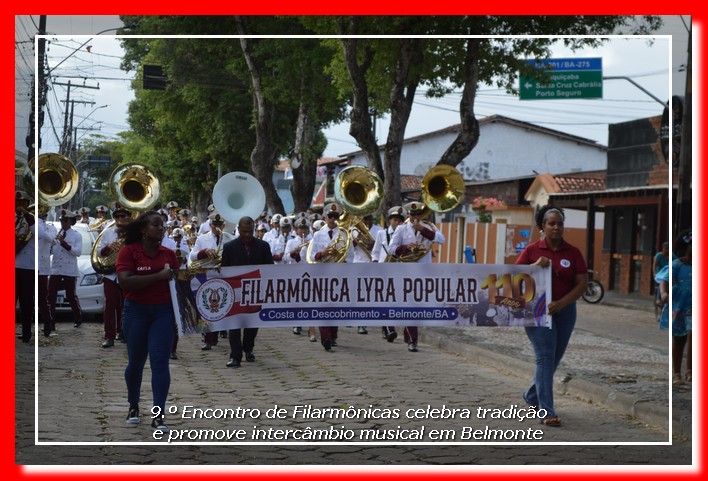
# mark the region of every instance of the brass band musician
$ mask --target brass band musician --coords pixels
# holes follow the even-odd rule
[[[16,303],[19,299],[20,314],[22,327],[21,339],[25,343],[29,343],[31,336],[31,327],[33,323],[34,309],[34,289],[30,287],[34,284],[35,254],[34,246],[35,222],[34,216],[29,212],[30,198],[25,191],[16,191],[15,198],[15,224],[16,228],[15,247],[16,252],[15,267]]]
[[[425,209],[425,204],[418,202],[410,202],[404,206],[409,215],[409,221],[398,227],[393,235],[389,247],[389,254],[397,256],[404,256],[418,251],[427,252],[414,262],[423,263],[432,263],[432,257],[431,247],[433,243],[445,244],[445,237],[434,225],[421,220]],[[404,330],[404,338],[408,346],[408,351],[417,352],[418,330],[416,326],[407,326]]]
[[[104,339],[102,345],[103,349],[113,347],[115,340],[123,341],[122,325],[123,293],[117,281],[115,272],[103,274],[103,284],[105,300],[104,318]],[[125,229],[131,220],[131,212],[117,201],[112,204],[112,216],[115,223],[104,230],[97,248],[98,255],[104,263],[112,264],[114,268],[118,252],[123,245],[123,238],[125,234]]]

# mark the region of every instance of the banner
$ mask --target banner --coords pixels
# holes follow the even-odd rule
[[[534,326],[551,328],[551,318],[547,314],[546,305],[551,302],[551,280],[550,269],[524,265],[488,264],[351,263],[347,264],[304,264],[227,267],[194,274],[181,270],[171,283],[172,299],[180,335],[248,327],[345,326],[357,325],[376,326]]]

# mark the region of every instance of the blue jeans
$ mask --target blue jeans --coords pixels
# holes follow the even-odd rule
[[[123,333],[127,344],[128,362],[125,372],[125,378],[128,391],[128,400],[131,405],[139,405],[140,397],[140,391],[145,364],[149,354],[152,376],[153,406],[160,407],[160,413],[164,414],[166,401],[170,385],[169,358],[174,332],[174,316],[171,303],[161,304],[141,304],[126,299],[123,308]]]
[[[576,321],[576,304],[573,303],[552,316],[552,328],[538,327],[526,327],[525,331],[533,346],[536,359],[536,368],[533,383],[523,395],[524,400],[531,406],[535,406],[539,409],[545,409],[548,416],[556,416],[553,398],[553,377],[566,349]]]

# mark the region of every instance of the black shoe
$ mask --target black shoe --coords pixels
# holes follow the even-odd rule
[[[332,347],[336,347],[337,345],[336,339],[332,339],[331,341],[331,345]]]
[[[397,337],[397,332],[395,331],[390,331],[386,337],[386,339],[389,343],[393,343],[394,341]]]
[[[81,326],[82,322],[83,321],[78,320],[74,322],[74,327],[77,328]]]
[[[43,331],[44,337],[50,337],[51,331],[52,331],[51,326],[44,326]]]
[[[332,345],[332,341],[329,339],[323,339],[321,342],[325,350],[327,351],[331,350]]]
[[[102,346],[104,348],[109,348],[114,346],[114,340],[112,339],[104,339]]]
[[[302,330],[302,328],[300,327],[294,327],[293,330],[293,334],[296,335],[300,335]]]
[[[170,429],[165,425],[163,416],[158,416],[152,420],[151,426],[154,430],[155,432],[159,432],[163,434],[165,434],[169,433]]]
[[[363,326],[359,326],[357,331],[359,335],[360,334],[368,334],[367,328]]]
[[[116,334],[115,340],[125,343],[125,339],[122,333],[123,332],[120,332]]]
[[[136,425],[140,423],[140,419],[139,410],[138,406],[132,406],[129,408],[129,412],[126,418],[126,423]]]
[[[205,350],[211,350],[211,344],[204,342],[206,343],[202,343],[201,350],[207,351]]]
[[[219,337],[224,338],[228,338],[228,331],[220,331],[219,336]]]
[[[241,363],[241,362],[233,358],[230,358],[226,364],[227,367],[240,367]]]
[[[170,355],[170,359],[175,360],[179,359],[178,358],[176,352],[171,352]]]
[[[412,342],[408,344],[408,350],[411,352],[416,352],[418,351],[416,342]]]
[[[245,360],[248,362],[253,362],[255,361],[255,357],[253,353],[254,352],[246,352],[245,355]]]

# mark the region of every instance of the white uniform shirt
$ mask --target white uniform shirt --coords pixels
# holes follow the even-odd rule
[[[363,263],[370,262],[374,259],[373,254],[370,258],[361,246],[357,245],[354,249],[353,263]],[[380,226],[373,223],[369,232],[374,242],[378,233],[384,229]]]
[[[328,226],[325,225],[313,235],[311,254],[310,260],[314,261],[317,253],[325,250],[332,241],[337,238],[341,230],[336,226],[332,231],[332,239],[329,235],[330,230]],[[353,258],[353,250],[351,246],[344,262],[352,262]]]
[[[376,260],[381,263],[385,262],[390,251],[389,243],[396,229],[390,226],[385,229],[382,228],[377,234],[375,243],[372,249],[372,261]]]
[[[21,251],[16,254],[15,261],[15,267],[21,269],[34,270],[35,266],[34,262],[35,258],[35,243],[36,221],[34,225],[29,226],[29,230],[31,235],[28,241]]]
[[[300,257],[299,261],[291,257],[291,252],[304,243],[304,242],[311,241],[312,235],[308,233],[304,240],[300,237],[296,237],[289,240],[288,241],[285,247],[285,253],[283,259],[283,263],[290,264],[301,262],[307,263],[306,257],[307,245],[301,247],[299,251]]]
[[[181,251],[181,255],[185,260],[184,264],[180,264],[179,269],[186,269],[189,259],[190,254],[190,250],[188,245],[183,237],[178,245],[174,240],[175,244],[175,254],[179,250]]]
[[[38,275],[47,276],[51,274],[51,247],[57,235],[56,229],[52,224],[46,223],[43,219],[38,219],[36,224],[37,230],[37,243],[38,252],[37,256],[38,260]]]
[[[209,232],[198,236],[190,253],[189,258],[191,262],[198,260],[198,254],[201,250],[208,249],[218,250],[218,246],[216,237],[211,231]],[[223,233],[220,237],[220,242],[224,242]]]
[[[65,232],[64,241],[72,248],[69,250],[65,249],[59,242],[55,243],[52,247],[51,275],[58,275],[74,277],[79,277],[80,273],[78,267],[78,258],[81,254],[82,246],[82,235],[77,231],[71,228]]]
[[[211,229],[210,224],[208,219],[202,223],[201,224],[198,231],[198,235],[204,234],[210,232]]]
[[[175,248],[175,244],[174,240],[167,235],[166,233],[161,242],[161,245],[169,249],[174,250]]]
[[[416,231],[411,223],[407,222],[399,226],[398,228],[392,237],[389,248],[389,252],[394,255],[398,247],[412,243],[419,243],[423,245],[423,247],[428,248],[432,243],[445,244],[445,238],[439,229],[435,228],[434,230],[435,236],[432,241],[424,237],[420,232]],[[425,256],[417,261],[419,263],[432,263],[432,252],[429,251]]]
[[[114,224],[109,227],[105,228],[102,234],[100,243],[97,247],[97,253],[99,257],[104,258],[101,255],[103,248],[114,242],[118,239],[118,235],[115,224]],[[116,281],[117,277],[116,272],[111,274],[104,274],[104,276],[110,280]]]
[[[263,237],[262,241],[263,240],[271,245],[271,252],[272,250],[272,241],[280,235],[280,230],[275,228],[271,228]]]

